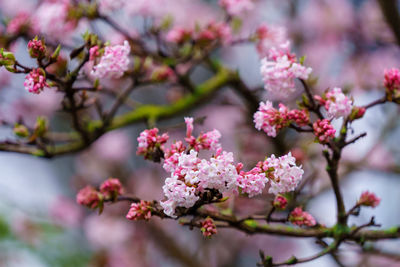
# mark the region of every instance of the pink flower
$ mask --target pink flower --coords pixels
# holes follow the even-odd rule
[[[203,236],[208,237],[206,238],[211,238],[211,236],[217,234],[217,230],[213,220],[210,218],[206,218],[201,224],[201,230],[203,234]]]
[[[299,226],[303,226],[303,225],[311,227],[316,225],[316,221],[310,213],[303,211],[301,207],[297,207],[290,213],[289,220],[292,224]]]
[[[271,26],[264,24],[257,28],[256,35],[257,39],[258,39],[256,47],[257,47],[257,51],[261,58],[267,57],[269,54],[271,49],[275,47],[275,48],[279,48],[281,44],[283,44],[287,42],[287,38],[286,29],[282,27]]]
[[[46,87],[50,87],[49,86],[46,82],[45,72],[41,69],[34,69],[25,77],[24,86],[27,91],[31,93],[38,94]]]
[[[400,70],[395,68],[392,68],[384,71],[384,85],[387,90],[392,93],[400,89]]]
[[[374,193],[368,191],[364,191],[361,195],[359,201],[358,199],[358,204],[362,206],[367,206],[375,208],[376,207],[380,204],[381,199],[377,197]]]
[[[138,143],[137,155],[143,155],[147,159],[151,159],[159,161],[159,157],[163,155],[155,155],[161,153],[162,153],[162,145],[167,142],[169,138],[168,134],[165,133],[160,136],[161,135],[158,135],[159,130],[156,128],[155,128],[148,130],[144,130],[137,139]]]
[[[353,105],[351,99],[344,95],[341,89],[336,87],[331,90],[327,92],[324,98],[320,98],[319,96],[316,96],[316,99],[324,106],[327,111],[328,119],[343,117],[347,117],[351,113]]]
[[[221,148],[221,146],[219,140],[221,137],[221,135],[219,131],[215,129],[211,131],[204,133],[200,133],[200,135],[196,138],[192,135],[194,127],[193,124],[193,118],[189,117],[185,117],[186,129],[186,136],[185,140],[191,147],[197,151],[199,151],[203,149],[206,150],[211,150],[216,151]]]
[[[97,78],[119,78],[123,76],[124,72],[128,70],[129,61],[130,47],[129,43],[125,40],[123,45],[106,46],[103,56],[100,59],[99,63],[93,67],[91,74]]]
[[[101,56],[100,55],[99,50],[99,46],[98,45],[91,47],[89,50],[89,60],[91,61],[95,61],[97,57]]]
[[[278,131],[283,128],[289,125],[288,114],[288,109],[282,104],[279,105],[279,110],[274,108],[272,102],[269,101],[265,102],[261,102],[258,111],[254,115],[254,121],[256,130],[263,130],[267,135],[272,137],[276,137]]]
[[[176,26],[170,30],[165,37],[166,41],[177,44],[181,44],[187,40],[191,38],[192,32],[193,31],[177,26]]]
[[[29,14],[24,12],[19,12],[15,17],[11,19],[7,25],[6,32],[9,34],[15,34],[13,35],[23,32],[28,32],[32,30],[31,27],[31,20]]]
[[[263,162],[259,162],[256,166],[263,170],[262,171],[266,173],[266,177],[269,179],[270,183],[269,193],[276,194],[283,193],[293,191],[301,180],[304,173],[301,166],[296,166],[296,160],[289,151],[289,154],[277,158],[273,154]]]
[[[193,122],[193,118],[191,117],[185,117],[184,119],[186,126],[186,137],[189,138],[192,136],[193,128],[194,130]]]
[[[172,144],[170,149],[166,149],[164,155],[164,161],[163,168],[168,172],[174,172],[179,162],[179,158],[180,154],[186,150],[186,148],[183,144],[182,141],[178,141],[173,144]]]
[[[237,179],[237,186],[241,188],[243,193],[247,193],[248,194],[250,198],[256,195],[257,195],[261,194],[268,180],[265,175],[259,167],[254,168],[248,172],[241,172]]]
[[[106,199],[114,199],[119,195],[123,194],[123,188],[120,182],[117,178],[109,178],[101,184],[100,188],[100,192],[104,195]]]
[[[332,140],[335,136],[336,131],[330,123],[329,120],[325,119],[321,120],[320,119],[313,123],[314,134],[319,142],[323,144],[326,143],[328,143],[331,138]]]
[[[93,187],[88,185],[79,191],[77,195],[76,200],[78,204],[86,206],[92,209],[96,208],[102,201],[103,200],[103,196],[94,188]]]
[[[288,119],[292,121],[298,125],[299,126],[304,126],[308,125],[310,121],[309,119],[309,115],[308,111],[304,109],[300,110],[294,109],[296,110],[291,110],[288,114]]]
[[[278,56],[275,60],[270,60],[267,58],[263,58],[261,62],[261,69],[260,69],[264,84],[265,89],[270,92],[274,95],[281,97],[287,97],[295,91],[295,84],[294,79],[297,78],[303,79],[307,79],[312,70],[311,68],[307,68],[297,63],[296,63],[286,55]]]
[[[254,4],[252,0],[219,0],[219,5],[225,9],[229,15],[236,16],[241,14],[246,11],[252,10],[254,8]]]
[[[215,40],[219,40],[225,45],[230,43],[232,39],[232,32],[231,28],[228,24],[220,22],[211,22],[203,29],[197,34],[196,39],[199,43],[200,42],[208,43]]]
[[[129,211],[126,217],[129,220],[149,220],[151,217],[151,203],[147,201],[141,200],[140,203],[132,203]]]
[[[74,30],[77,24],[76,20],[71,20],[69,13],[71,6],[68,0],[63,1],[43,1],[35,13],[34,16],[36,22],[35,25],[38,29],[39,32],[46,34],[46,36],[57,39],[58,40],[62,40],[69,36]]]
[[[277,194],[272,204],[276,209],[284,210],[287,206],[288,202],[286,198],[282,195]]]
[[[38,38],[36,37],[28,42],[28,45],[27,45],[29,53],[32,58],[43,58],[46,52],[46,47],[43,41],[42,40],[38,40]]]

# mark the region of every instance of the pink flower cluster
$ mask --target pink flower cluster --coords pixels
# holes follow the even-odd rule
[[[289,124],[293,122],[300,126],[306,126],[309,122],[309,113],[305,110],[289,110],[286,106],[281,103],[279,105],[279,109],[275,109],[271,101],[261,102],[258,111],[254,115],[255,129],[262,130],[267,133],[267,135],[272,137],[276,137],[278,131],[283,128],[288,126]]]
[[[278,209],[283,210],[286,208],[288,203],[287,198],[282,195],[277,194],[272,204],[274,208]]]
[[[377,197],[374,193],[367,191],[366,191],[362,193],[359,200],[358,201],[358,205],[365,206],[373,207],[373,208],[377,207],[380,203],[381,199]]]
[[[307,226],[311,227],[316,225],[316,221],[310,213],[303,211],[301,207],[297,207],[290,213],[289,217],[289,221],[293,224],[299,226]]]
[[[97,78],[120,78],[128,69],[129,61],[130,47],[129,42],[125,40],[123,45],[106,46],[103,56],[100,59],[99,63],[93,67],[91,74]]]
[[[187,127],[185,140],[190,146],[190,148],[192,148],[197,151],[204,150],[211,150],[216,151],[221,148],[221,144],[219,142],[220,137],[221,139],[221,135],[219,131],[215,129],[211,131],[204,133],[201,132],[199,136],[196,139],[192,134],[194,128],[193,123],[193,118],[191,117],[185,117],[184,119]]]
[[[384,71],[384,85],[388,92],[392,93],[400,89],[400,70],[395,68],[393,68]]]
[[[128,220],[149,220],[151,217],[151,203],[147,201],[141,200],[140,203],[132,203],[130,209],[127,214],[126,217]]]
[[[206,238],[211,238],[211,236],[217,234],[217,230],[213,220],[210,218],[206,218],[201,224],[201,230],[203,234],[203,236],[208,237]]]
[[[261,69],[260,69],[264,84],[265,89],[274,95],[282,98],[287,97],[295,91],[295,78],[305,79],[304,80],[308,79],[309,75],[312,71],[312,69],[295,62],[295,59],[291,59],[288,55],[282,53],[274,59],[263,58],[261,62]]]
[[[67,35],[71,34],[76,27],[76,21],[70,19],[69,13],[71,6],[69,0],[63,0],[61,1],[43,1],[37,10],[34,15],[35,21],[35,25],[40,33],[44,33],[46,36],[60,40],[64,39]]]
[[[278,47],[282,44],[284,44],[287,40],[286,28],[282,27],[272,26],[264,24],[260,26],[259,26],[256,32],[257,42],[256,48],[261,58],[267,57],[269,55],[270,49],[275,48],[273,47]]]
[[[24,12],[20,12],[13,18],[9,22],[7,25],[6,32],[9,34],[17,34],[21,32],[26,32],[31,30],[30,27],[31,20],[29,14],[28,14]]]
[[[253,197],[253,196],[261,194],[263,190],[265,187],[265,185],[268,181],[265,174],[259,167],[256,167],[249,171],[250,172],[245,172],[241,171],[240,174],[237,179],[237,186],[242,189],[242,193],[247,193],[249,197]]]
[[[302,166],[296,166],[296,159],[292,155],[290,151],[288,154],[277,158],[273,155],[272,155],[264,161],[257,164],[257,165],[266,175],[270,182],[269,193],[276,194],[283,193],[293,191],[301,180],[304,173]]]
[[[329,120],[325,119],[321,120],[320,119],[313,123],[314,136],[315,135],[317,139],[321,144],[328,143],[331,138],[332,140],[335,136],[336,131],[331,124]]]
[[[154,128],[149,130],[144,130],[137,139],[138,143],[138,146],[136,154],[139,155],[144,155],[145,158],[148,159],[152,158],[154,153],[156,153],[158,149],[161,149],[163,144],[166,143],[169,138],[168,134],[165,133],[160,136],[158,133],[159,132],[158,128]]]
[[[29,53],[32,58],[40,58],[44,56],[46,52],[46,47],[43,42],[42,40],[39,40],[36,38],[29,41],[27,46],[28,48]]]
[[[237,170],[233,163],[233,154],[221,150],[220,148],[213,157],[208,160],[198,158],[198,152],[192,149],[188,154],[183,152],[177,156],[177,165],[167,167],[172,168],[171,176],[166,179],[163,189],[166,200],[161,202],[161,205],[164,209],[164,213],[172,217],[174,217],[176,207],[180,207],[191,208],[199,199],[199,195],[207,189],[215,189],[222,193],[234,190],[238,176]]]
[[[351,113],[353,105],[352,100],[350,99],[343,93],[341,88],[336,87],[326,93],[324,97],[317,96],[313,97],[318,101],[319,101],[321,105],[325,105],[324,106],[327,111],[328,120],[329,119],[344,117],[347,117]]]
[[[45,72],[41,69],[34,69],[25,77],[24,86],[27,91],[31,93],[38,94],[46,87],[50,87],[49,86],[46,82]]]
[[[93,187],[88,185],[79,191],[77,195],[76,200],[78,204],[86,206],[92,209],[99,207],[102,207],[104,200],[109,200],[114,201],[119,195],[123,194],[123,188],[119,180],[115,178],[109,178],[100,185],[100,192]]]
[[[119,180],[115,178],[109,178],[101,184],[100,188],[100,192],[103,194],[106,199],[114,199],[119,195],[123,194],[123,188]]]
[[[254,8],[254,4],[252,0],[219,0],[219,5],[226,10],[229,15],[236,16],[241,14],[246,11],[252,10]]]

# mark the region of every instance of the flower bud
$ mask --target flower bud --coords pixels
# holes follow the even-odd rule
[[[13,131],[15,135],[16,134],[19,137],[24,138],[29,136],[30,135],[29,131],[26,126],[20,124],[16,124],[14,127]]]

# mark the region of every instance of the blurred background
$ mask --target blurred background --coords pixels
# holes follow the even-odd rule
[[[278,261],[285,260],[292,255],[307,256],[321,249],[316,241],[263,235],[249,236],[234,230],[222,229],[210,240],[204,239],[199,230],[182,227],[177,222],[154,218],[149,222],[132,222],[124,219],[129,207],[125,202],[106,207],[101,216],[76,204],[75,195],[85,184],[98,185],[109,177],[118,177],[124,184],[126,191],[146,200],[162,200],[162,186],[168,174],[157,163],[147,162],[135,154],[137,143],[136,138],[146,125],[137,124],[105,135],[83,152],[49,160],[11,153],[0,152],[0,266],[14,267],[81,266],[110,266],[114,267],[161,266],[255,266],[260,249]],[[384,95],[383,72],[385,68],[400,67],[400,50],[393,33],[387,24],[377,0],[296,0],[290,1],[256,0],[254,9],[243,16],[243,26],[237,37],[250,35],[262,23],[286,26],[297,55],[306,57],[306,65],[313,68],[314,90],[321,92],[328,88],[339,87],[351,93],[357,105],[365,104]],[[301,201],[320,223],[328,225],[335,223],[335,200],[325,173],[321,147],[313,142],[312,136],[300,135],[290,130],[281,133],[275,140],[255,130],[245,106],[238,96],[227,88],[218,93],[211,101],[188,114],[196,118],[205,118],[204,123],[195,125],[195,132],[217,128],[222,134],[223,150],[235,152],[235,160],[250,166],[271,153],[278,155],[291,151],[303,165],[306,176],[313,176],[312,182],[307,185]],[[366,131],[368,136],[345,149],[340,172],[346,207],[351,207],[363,190],[371,190],[382,199],[380,206],[373,210],[366,208],[351,223],[366,223],[372,215],[383,228],[398,225],[400,220],[400,181],[399,106],[388,104],[372,108],[364,118],[354,123],[354,135]],[[2,68],[0,72],[0,118],[15,120],[22,115],[31,124],[38,115],[49,116],[53,124],[62,127],[70,122],[56,111],[60,108],[60,95],[49,90],[39,95],[28,94],[23,88],[23,76],[11,75]],[[376,255],[372,252],[360,255],[358,246],[344,245],[340,250],[340,261],[328,255],[303,266],[400,266],[400,241],[382,241],[375,245],[388,255]],[[158,16],[172,14],[177,25],[186,25],[200,21],[221,20],[223,12],[216,1],[184,0],[167,0],[162,6],[156,5],[148,12],[157,12]],[[248,86],[260,91],[262,81],[259,73],[260,61],[254,44],[241,44],[233,47],[222,47],[213,55],[232,68],[237,68]],[[0,0],[0,10],[4,26],[0,26],[0,33],[6,31],[7,21],[22,12],[35,16],[41,2],[32,0]],[[131,98],[144,103],[167,103],[181,93],[180,89],[151,86],[134,92]],[[87,28],[104,33],[108,41],[121,38],[103,23],[82,22],[65,42],[79,43],[79,37]],[[121,10],[110,14],[117,22],[133,32],[139,32],[144,21]],[[183,116],[156,123],[163,132],[174,126],[169,132],[172,140],[184,137]],[[272,198],[266,194],[253,200],[236,199],[237,212],[262,211],[267,199]],[[13,51],[28,66],[31,62],[26,51],[26,41],[22,39],[12,43]],[[210,74],[200,69],[194,73],[195,80],[205,80]],[[0,128],[0,139],[13,138],[11,130]],[[261,99],[269,99],[265,93]]]

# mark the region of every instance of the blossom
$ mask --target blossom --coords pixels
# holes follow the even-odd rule
[[[325,119],[321,120],[320,119],[313,123],[314,134],[319,142],[323,144],[324,143],[328,143],[330,139],[334,138],[335,136],[336,131],[330,123],[329,120]]]
[[[127,215],[126,216],[127,219],[130,220],[149,220],[151,217],[151,203],[147,201],[141,200],[140,203],[132,203]]]
[[[19,12],[15,17],[11,19],[7,25],[6,32],[9,34],[17,34],[21,32],[27,32],[31,30],[31,19],[28,13],[24,12]]]
[[[79,191],[77,195],[76,200],[78,204],[86,206],[93,209],[97,207],[101,202],[103,198],[103,197],[96,189],[91,186],[88,185]]]
[[[129,42],[125,40],[123,45],[118,45],[106,46],[103,55],[100,59],[99,63],[93,67],[91,74],[97,78],[121,78],[124,72],[128,70],[129,61],[130,47]]]
[[[236,16],[239,15],[245,11],[248,11],[253,9],[254,8],[254,4],[252,0],[219,0],[219,5],[225,9],[226,9],[227,13],[230,15]]]
[[[256,31],[257,43],[256,47],[257,49],[258,54],[263,58],[268,56],[271,49],[275,47],[276,48],[280,47],[281,44],[285,44],[287,40],[287,38],[286,29],[283,27],[271,26],[264,24],[258,27]]]
[[[185,117],[186,129],[186,136],[185,140],[191,147],[197,151],[199,151],[203,149],[206,150],[211,150],[216,151],[221,148],[221,146],[219,140],[221,137],[221,135],[219,131],[215,129],[211,131],[204,133],[200,133],[200,134],[196,139],[192,134],[194,128],[193,125],[193,118],[189,117]]]
[[[158,161],[160,156],[161,155],[157,155],[158,152],[163,152],[161,151],[160,151],[163,144],[166,143],[169,138],[168,134],[165,133],[160,136],[158,133],[159,132],[158,128],[154,128],[149,130],[144,130],[137,139],[138,142],[137,155],[143,155],[147,159],[152,159]]]
[[[293,191],[301,180],[304,172],[301,166],[296,166],[296,159],[291,155],[291,151],[287,154],[277,158],[273,154],[263,162],[260,162],[256,165],[265,172],[268,179],[269,179],[270,183],[269,193],[275,194],[288,192]]]
[[[164,159],[163,168],[168,172],[174,172],[179,162],[179,158],[180,154],[186,150],[186,148],[183,144],[182,141],[177,141],[171,145],[170,149],[165,149],[164,155]]]
[[[288,116],[288,110],[282,103],[279,107],[279,110],[275,109],[270,101],[261,102],[257,112],[253,115],[254,119],[255,127],[258,130],[262,130],[267,133],[267,135],[272,137],[276,137],[277,132],[281,129],[285,127],[289,124]]]
[[[176,26],[170,30],[165,37],[166,41],[173,43],[179,44],[183,44],[182,43],[190,38],[193,32],[182,27]]]
[[[303,79],[307,79],[312,70],[311,68],[308,68],[296,63],[285,54],[278,56],[275,60],[271,60],[267,58],[263,58],[261,62],[261,69],[260,69],[264,84],[265,89],[273,94],[277,96],[284,97],[288,96],[295,91],[295,84],[294,79],[297,78]]]
[[[217,234],[217,231],[216,226],[211,218],[206,218],[201,224],[201,230],[203,234],[203,236],[208,237],[206,238],[211,238],[212,235]]]
[[[69,15],[70,5],[69,1],[44,1],[37,10],[34,15],[35,21],[35,26],[37,26],[38,31],[45,34],[49,37],[57,39],[65,39],[69,34],[73,32],[77,24],[75,20],[71,20]]]
[[[100,56],[99,47],[100,46],[96,45],[92,47],[89,50],[89,59],[90,61],[94,61],[96,58]]]
[[[359,200],[358,201],[358,205],[365,206],[373,207],[373,208],[377,207],[380,203],[381,199],[377,197],[374,193],[368,191],[364,191],[361,195]]]
[[[38,38],[36,37],[28,42],[28,45],[27,45],[29,53],[32,58],[41,58],[45,55],[46,51],[46,47],[43,41],[42,40],[38,40]]]
[[[45,72],[41,69],[37,69],[32,69],[32,71],[25,77],[24,86],[27,91],[31,93],[38,94],[46,87],[50,87],[49,86],[46,82]]]
[[[283,210],[286,208],[288,203],[287,198],[282,195],[277,194],[272,204],[273,206],[274,207],[278,209]]]
[[[241,188],[242,192],[246,193],[251,197],[261,194],[263,189],[265,188],[265,184],[269,181],[268,180],[265,175],[259,167],[254,168],[248,172],[244,172],[242,171],[238,177],[237,182],[237,186]]]
[[[300,110],[295,109],[293,110],[289,111],[287,115],[289,120],[294,122],[295,123],[299,126],[306,126],[310,122],[309,118],[309,114],[307,110],[304,109]]]
[[[317,96],[315,98],[324,106],[327,111],[328,119],[343,117],[347,117],[351,113],[352,109],[352,101],[347,96],[343,94],[343,93],[341,89],[336,87],[326,93],[324,98],[321,98]]]
[[[303,225],[311,227],[316,225],[316,221],[310,213],[303,211],[301,207],[297,207],[291,212],[289,216],[289,220],[292,224],[300,226],[304,226]]]
[[[232,30],[230,26],[228,24],[220,22],[211,22],[203,29],[198,33],[197,32],[196,39],[197,41],[203,43],[208,43],[215,40],[219,40],[225,45],[230,43],[232,39]]]
[[[101,184],[100,188],[100,192],[104,195],[106,199],[114,199],[119,195],[123,194],[123,188],[119,180],[115,178],[109,178]]]
[[[392,93],[395,91],[400,89],[400,70],[395,68],[391,68],[393,69],[386,69],[384,72],[384,85],[388,92]]]

